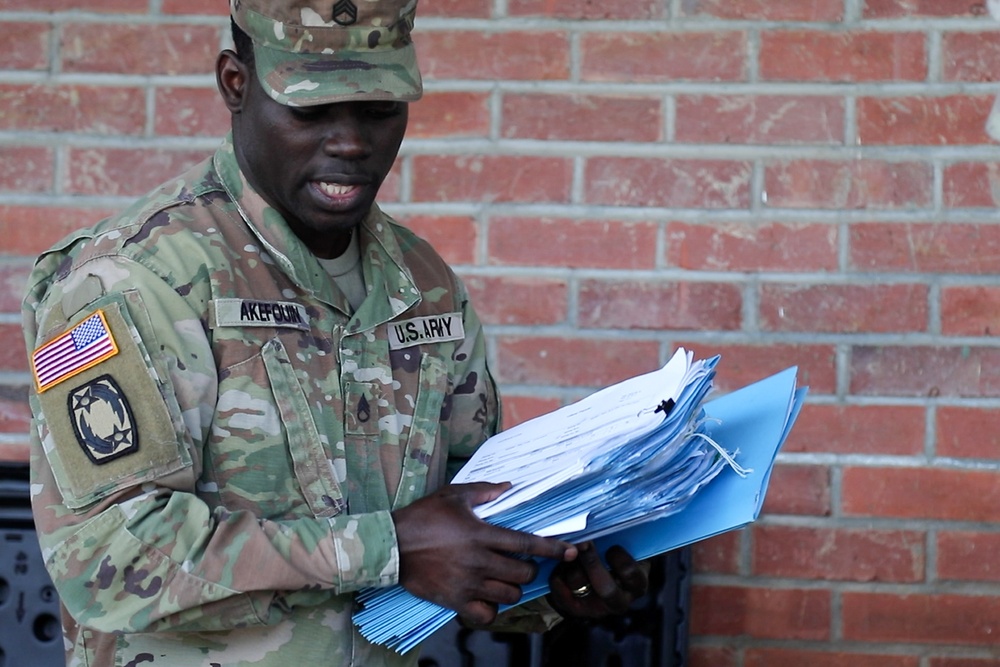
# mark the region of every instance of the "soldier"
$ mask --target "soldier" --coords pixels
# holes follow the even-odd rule
[[[64,628],[70,665],[415,665],[417,651],[402,656],[366,641],[351,624],[356,590],[399,583],[413,594],[455,610],[467,624],[543,630],[562,615],[596,617],[623,610],[647,589],[644,569],[622,550],[609,552],[610,572],[593,549],[495,527],[478,520],[470,508],[502,494],[503,484],[447,485],[451,475],[498,426],[499,402],[486,363],[482,328],[460,280],[429,246],[380,210],[374,200],[403,140],[409,104],[423,91],[410,36],[416,3],[399,0],[231,0],[235,49],[221,52],[215,66],[220,94],[232,116],[232,130],[213,156],[106,221],[72,235],[38,258],[24,302],[24,330],[34,372],[33,504],[40,542],[64,607]],[[523,555],[561,560],[549,597],[497,616],[498,605],[516,603],[537,567]]]

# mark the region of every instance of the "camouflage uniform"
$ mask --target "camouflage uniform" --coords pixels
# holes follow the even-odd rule
[[[38,259],[23,306],[25,336],[39,385],[30,399],[34,416],[33,503],[43,553],[62,600],[70,665],[123,665],[399,665],[416,663],[417,651],[402,657],[362,639],[351,622],[355,590],[397,582],[399,558],[390,512],[437,488],[498,425],[498,402],[487,368],[481,327],[460,281],[429,246],[374,207],[358,230],[368,296],[356,313],[307,249],[243,179],[228,139],[213,157],[109,220],[71,236]],[[105,349],[83,355],[102,334]],[[51,360],[62,345],[69,361]]]

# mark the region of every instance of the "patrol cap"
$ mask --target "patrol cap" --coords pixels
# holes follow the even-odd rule
[[[306,106],[356,100],[418,100],[422,94],[422,84],[411,35],[418,0],[230,0],[230,12],[234,22],[253,40],[255,67],[261,86],[276,102],[291,106]]]

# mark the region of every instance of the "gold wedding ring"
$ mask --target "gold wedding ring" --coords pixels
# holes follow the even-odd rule
[[[589,584],[585,584],[577,588],[571,590],[571,594],[575,597],[582,598],[590,595],[592,589]]]

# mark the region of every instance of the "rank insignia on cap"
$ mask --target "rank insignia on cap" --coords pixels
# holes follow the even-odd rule
[[[101,465],[138,450],[138,436],[131,407],[119,386],[110,375],[103,375],[71,391],[68,396],[68,407],[72,426],[78,442],[89,459],[97,465]]]
[[[117,354],[119,350],[110,330],[103,311],[99,310],[66,332],[35,350],[30,358],[38,392],[41,393]]]

